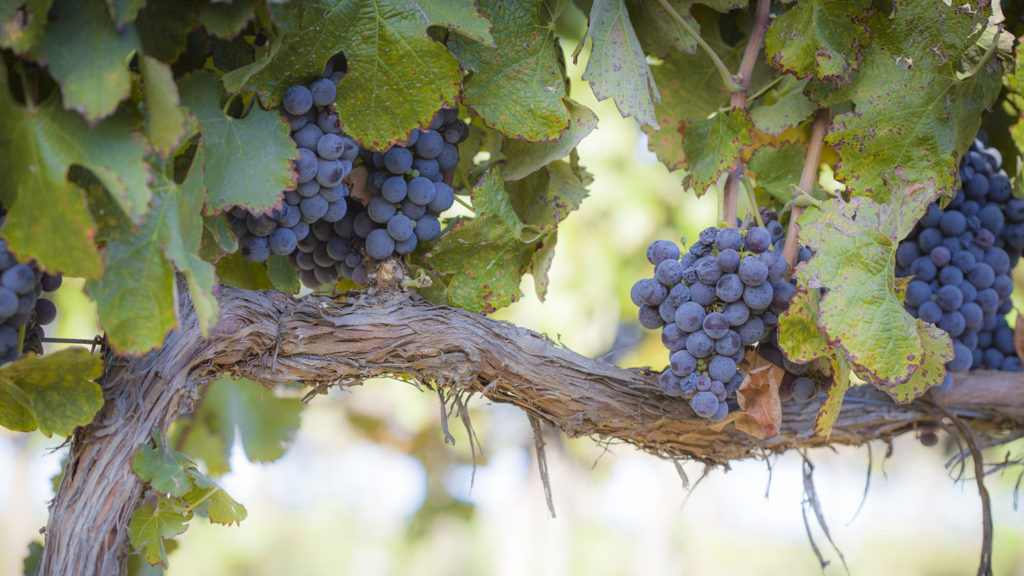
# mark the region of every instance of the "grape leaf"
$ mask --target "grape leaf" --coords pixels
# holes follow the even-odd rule
[[[184,500],[194,507],[204,502],[208,503],[205,510],[211,522],[223,525],[240,524],[247,516],[247,511],[245,507],[234,499],[215,482],[193,469],[189,471],[196,488],[184,496]]]
[[[503,175],[508,180],[518,180],[532,174],[546,165],[564,157],[574,150],[581,140],[597,127],[597,116],[588,108],[570,99],[565,99],[572,119],[569,128],[553,141],[536,143],[507,139],[502,142],[502,153],[508,161]]]
[[[199,6],[199,19],[203,26],[213,34],[223,37],[231,37],[241,31],[250,20],[254,17],[257,0],[234,0],[229,3],[204,3]]]
[[[591,7],[588,30],[584,42],[589,37],[592,41],[592,48],[582,79],[591,83],[594,94],[599,101],[612,98],[623,117],[632,116],[642,125],[658,128],[652,101],[660,102],[661,98],[647,63],[646,57],[631,23],[625,0],[595,0]]]
[[[916,321],[904,309],[894,290],[895,252],[900,240],[905,237],[938,193],[935,187],[912,186],[894,195],[890,204],[881,204],[864,197],[855,197],[848,203],[835,199],[822,203],[821,208],[809,207],[800,220],[800,239],[808,244],[817,254],[798,271],[798,280],[812,288],[826,287],[830,291],[821,299],[819,324],[829,341],[845,350],[853,367],[878,387],[885,389],[907,381],[922,362],[925,349]]]
[[[141,45],[134,26],[127,25],[120,31],[116,29],[102,0],[58,0],[50,11],[51,19],[39,44],[40,57],[47,63],[50,74],[60,83],[65,108],[76,110],[92,124],[113,113],[130,92],[131,79],[127,64],[133,54]]]
[[[681,128],[683,135],[683,147],[689,171],[685,181],[686,185],[694,188],[698,197],[704,194],[710,186],[716,182],[721,174],[733,170],[738,164],[741,149],[753,142],[753,126],[743,110],[730,110],[719,113],[708,119],[684,121]]]
[[[189,521],[192,517],[192,511],[183,512],[159,499],[157,504],[147,500],[143,502],[133,514],[129,524],[129,540],[133,547],[142,552],[145,560],[151,565],[161,564],[166,566],[167,560],[165,542],[187,530]]]
[[[827,106],[848,101],[854,105],[854,111],[836,115],[825,140],[840,155],[835,176],[855,195],[874,195],[877,200],[885,202],[888,189],[883,178],[895,168],[902,168],[910,181],[932,179],[944,196],[951,197],[958,185],[958,162],[975,137],[984,111],[994,102],[1001,85],[1002,67],[997,58],[989,58],[969,77],[961,69],[965,54],[973,51],[975,41],[985,30],[989,9],[982,9],[972,12],[940,2],[913,2],[904,0],[893,2],[893,15],[876,14],[868,23],[874,38],[864,54],[860,69],[849,82],[830,93],[824,85],[811,89],[811,96]]]
[[[37,539],[29,543],[28,547],[29,551],[28,555],[24,558],[22,564],[23,576],[37,576],[39,566],[42,560],[43,544],[43,540]]]
[[[645,52],[663,60],[672,51],[693,55],[698,47],[696,42],[659,3],[646,0],[627,0],[627,5],[634,29]],[[718,12],[725,12],[748,5],[744,0],[668,0],[676,12],[695,31],[701,29],[698,21],[690,12],[695,3],[705,5]]]
[[[198,26],[198,0],[147,0],[144,6],[137,16],[134,25],[137,30],[144,53],[167,63],[173,63],[185,49],[189,31]]]
[[[535,291],[540,300],[544,300],[548,285],[548,272],[553,259],[555,246],[557,242],[557,225],[578,208],[587,195],[587,187],[592,181],[591,175],[582,169],[575,169],[569,162],[554,162],[518,182],[506,182],[506,188],[516,213],[524,224],[534,227],[537,231],[535,243],[536,251],[530,261],[529,272],[533,276]]]
[[[793,362],[807,364],[820,357],[829,356],[829,346],[818,325],[818,309],[821,298],[817,290],[809,290],[804,286],[799,286],[793,297],[788,310],[779,316],[778,339],[779,349]]]
[[[292,162],[299,157],[294,143],[290,138],[287,123],[277,112],[264,110],[254,105],[246,118],[238,119],[225,114],[221,103],[222,85],[215,74],[200,72],[186,77],[179,81],[182,103],[198,117],[204,133],[198,149],[204,151],[205,185],[208,191],[206,212],[211,215],[235,205],[242,206],[255,213],[267,212],[281,205],[283,190],[295,187],[296,177]]]
[[[133,459],[132,469],[144,482],[148,482],[157,492],[175,497],[183,497],[194,488],[194,483],[189,471],[195,468],[195,464],[183,453],[168,449],[158,432],[153,434],[157,445],[153,446],[146,444],[142,446]]]
[[[946,374],[945,364],[954,358],[952,343],[947,333],[936,326],[917,319],[917,328],[920,333],[924,350],[924,357],[920,365],[907,382],[883,389],[895,402],[906,403],[920,396],[927,390],[942,383]]]
[[[106,119],[91,130],[79,115],[62,110],[57,97],[52,97],[30,112],[10,97],[4,69],[0,68],[0,122],[5,128],[0,134],[0,154],[9,160],[12,169],[0,172],[0,197],[9,212],[3,228],[11,249],[20,257],[34,257],[45,269],[62,271],[69,275],[95,278],[102,273],[99,256],[93,243],[95,226],[85,205],[85,196],[81,189],[67,180],[68,169],[73,165],[83,166],[99,179],[133,220],[141,221],[148,207],[151,192],[148,185],[151,174],[143,158],[144,144],[133,135],[135,125],[127,113]],[[26,202],[18,202],[19,197],[27,198]],[[47,233],[59,229],[61,234]]]
[[[424,15],[430,24],[446,27],[473,40],[491,46],[495,46],[495,41],[491,32],[492,27],[489,21],[481,15],[473,3],[465,2],[450,2],[443,0],[418,0],[414,3]]]
[[[106,0],[107,7],[111,18],[119,29],[123,27],[123,25],[134,21],[139,11],[146,2],[143,0]]]
[[[463,102],[481,116],[484,124],[512,138],[536,142],[554,140],[569,126],[570,116],[563,99],[566,95],[565,82],[559,60],[561,55],[554,33],[553,23],[565,5],[565,0],[534,0],[512,4],[491,0],[481,0],[479,4],[481,12],[494,26],[495,47],[490,47],[458,37],[449,40],[449,47],[464,68],[472,73],[464,83]]]
[[[205,337],[216,322],[219,312],[219,304],[215,296],[217,283],[213,265],[203,260],[199,255],[204,225],[202,210],[207,196],[203,184],[204,149],[200,148],[196,152],[188,174],[182,184],[178,185],[163,175],[159,175],[161,188],[156,194],[151,219],[156,219],[156,241],[162,246],[165,256],[174,263],[175,268],[184,274],[189,287],[189,295],[198,317],[201,332]]]
[[[439,108],[456,103],[461,76],[457,63],[441,44],[430,39],[426,32],[429,22],[410,0],[383,0],[376,2],[349,0],[339,1],[318,0],[275,5],[272,9],[274,20],[285,34],[267,59],[236,71],[236,75],[251,82],[265,104],[276,105],[286,88],[296,83],[306,83],[320,76],[328,59],[343,50],[349,69],[339,86],[335,104],[345,132],[371,149],[383,149],[406,138],[414,127],[426,127]]]
[[[36,429],[38,425],[31,407],[31,401],[20,389],[4,379],[0,377],[0,425],[10,430],[22,432],[29,432]]]
[[[175,152],[185,135],[185,112],[179,105],[180,101],[177,88],[170,67],[156,59],[144,54],[140,59],[139,65],[145,87],[145,96],[147,112],[147,130],[149,139],[155,152],[165,158]]]
[[[102,389],[93,381],[101,375],[103,366],[101,358],[80,347],[63,350],[42,356],[28,356],[0,368],[0,389],[4,389],[25,409],[29,411],[40,431],[45,435],[69,436],[75,427],[87,425],[103,405]],[[14,416],[20,417],[20,424],[27,424],[26,413],[15,410]],[[7,421],[0,423],[7,427]]]
[[[266,262],[268,276],[271,282],[276,289],[289,294],[296,294],[302,288],[295,268],[290,262],[288,256],[271,255]]]
[[[23,56],[28,55],[36,46],[42,34],[47,22],[47,15],[54,0],[6,0],[0,7],[0,47],[10,49]]]
[[[249,460],[255,462],[269,462],[280,458],[290,445],[299,426],[302,403],[298,398],[278,397],[256,383],[244,379],[234,380],[228,377],[223,377],[209,384],[204,393],[204,399],[199,409],[193,416],[192,426],[183,448],[185,452],[203,460],[210,474],[219,475],[230,470],[229,457],[237,432],[240,436],[243,448]]]
[[[425,265],[447,283],[447,303],[475,312],[491,312],[518,299],[520,280],[533,253],[538,231],[534,231],[528,242],[523,239],[525,226],[516,214],[505,190],[500,167],[494,167],[486,173],[472,190],[473,205],[477,215],[473,218],[456,223],[424,257]]]
[[[756,191],[763,191],[784,204],[794,197],[793,186],[799,183],[806,154],[806,147],[802,144],[788,144],[777,148],[767,146],[758,148],[754,153],[747,166],[749,172],[753,172],[756,178]]]
[[[784,72],[793,74],[800,78],[813,78],[838,84],[848,82],[860,64],[864,50],[870,42],[871,33],[866,24],[870,13],[871,2],[867,0],[803,0],[775,18],[769,27],[765,39],[765,56],[775,67]]]
[[[749,371],[737,392],[737,400],[741,410],[732,421],[737,428],[757,438],[776,436],[781,425],[782,415],[781,402],[778,391],[784,370],[772,364],[768,364]]]
[[[833,373],[833,382],[828,389],[826,399],[818,412],[815,423],[815,432],[818,436],[827,438],[830,434],[833,427],[840,413],[845,394],[851,385],[851,369],[844,353],[840,351],[830,359]]]
[[[653,76],[662,93],[662,103],[655,106],[656,119],[661,128],[657,130],[644,126],[643,130],[648,136],[648,146],[669,169],[675,170],[687,166],[687,157],[684,153],[681,130],[684,120],[705,119],[729,101],[730,94],[722,82],[715,66],[703,51],[698,51],[691,56],[675,52],[668,53],[660,64],[650,66]],[[700,21],[700,34],[730,69],[738,66],[742,51],[742,45],[731,46],[721,39],[716,20],[706,19]]]
[[[763,132],[773,135],[780,135],[786,130],[797,126],[812,115],[818,107],[804,93],[804,87],[808,84],[806,80],[788,82],[784,80],[782,85],[777,89],[770,90],[765,96],[749,109],[750,118],[756,127]],[[792,80],[791,76],[786,80]]]
[[[263,264],[249,262],[238,253],[232,253],[219,260],[216,264],[215,271],[220,283],[242,289],[253,290],[275,289]]]

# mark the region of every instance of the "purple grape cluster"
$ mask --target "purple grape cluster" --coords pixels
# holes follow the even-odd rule
[[[897,277],[912,277],[906,289],[904,304],[909,313],[946,331],[954,340],[954,359],[947,363],[949,373],[981,368],[1019,372],[1023,366],[1012,345],[1012,334],[1004,317],[1012,308],[1010,296],[1014,289],[1011,273],[1024,248],[1024,199],[1014,198],[1010,179],[1000,167],[1001,157],[997,150],[987,147],[982,133],[960,163],[961,186],[954,198],[944,210],[937,203],[931,205],[909,236],[900,245],[896,253]],[[948,387],[953,381],[948,372],[943,387]]]
[[[420,242],[433,242],[440,234],[441,228],[438,216],[453,205],[455,197],[452,187],[443,181],[445,172],[453,170],[458,161],[458,146],[468,135],[468,127],[458,116],[457,108],[445,108],[436,115],[427,130],[414,130],[407,144],[394,146],[385,152],[361,151],[363,162],[372,169],[368,181],[371,197],[366,207],[366,213],[373,226],[365,237],[366,253],[375,260],[383,260],[394,254],[404,255],[413,251]]]
[[[441,232],[439,215],[454,204],[454,190],[442,179],[458,163],[458,144],[468,136],[468,126],[458,118],[458,109],[441,109],[427,130],[414,130],[407,145],[394,147],[384,153],[367,150],[343,133],[333,103],[341,74],[328,72],[320,79],[307,86],[288,87],[282,99],[282,109],[301,157],[296,162],[297,188],[285,191],[283,206],[269,214],[253,214],[240,207],[233,207],[226,216],[239,242],[242,256],[253,262],[263,262],[271,255],[287,255],[304,285],[313,288],[347,278],[360,285],[367,283],[364,255],[375,260],[411,253],[419,243],[435,241]],[[367,205],[352,196],[347,181],[355,165],[366,164],[370,197]]]
[[[676,243],[655,240],[647,250],[648,261],[655,266],[654,277],[640,280],[631,288],[631,298],[639,308],[639,319],[644,328],[662,328],[662,342],[670,353],[670,367],[661,374],[660,382],[665,394],[688,397],[695,414],[715,421],[723,419],[730,410],[729,401],[744,379],[738,368],[747,348],[757,345],[778,323],[778,314],[787,309],[795,289],[785,278],[788,264],[779,252],[772,250],[772,234],[766,228],[752,227],[744,231],[711,227],[702,231],[687,253],[681,255]]]

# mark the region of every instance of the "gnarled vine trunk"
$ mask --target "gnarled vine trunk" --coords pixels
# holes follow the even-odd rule
[[[190,410],[198,387],[225,371],[267,383],[298,381],[311,385],[356,383],[377,375],[404,375],[437,386],[479,393],[494,401],[514,404],[572,435],[621,440],[660,457],[700,460],[712,464],[798,448],[838,444],[860,445],[877,439],[886,440],[941,419],[940,409],[960,417],[987,444],[1024,436],[1024,382],[1019,374],[982,373],[961,377],[953,389],[907,405],[896,405],[884,394],[869,386],[850,390],[830,439],[817,438],[812,431],[819,402],[789,403],[784,407],[783,426],[778,436],[760,441],[730,426],[715,432],[692,413],[686,401],[661,394],[654,372],[621,368],[574,353],[533,332],[461,310],[424,303],[401,293],[360,294],[343,300],[312,296],[297,300],[273,291],[246,291],[220,287],[221,317],[213,332],[204,340],[184,289],[179,328],[161,349],[139,359],[109,362],[102,382],[106,403],[92,424],[75,432],[64,478],[52,505],[40,574],[108,575],[121,573],[128,551],[128,524],[144,488],[130,468],[135,453],[155,429],[164,430],[176,417]]]

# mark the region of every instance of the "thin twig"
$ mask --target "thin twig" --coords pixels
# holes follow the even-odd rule
[[[538,417],[532,413],[528,413],[528,417],[532,428],[534,439],[535,448],[537,456],[539,473],[541,477],[543,487],[548,508],[552,518],[556,518],[556,512],[553,501],[553,497],[550,485],[550,480],[546,457],[545,444],[543,437],[542,423]]]
[[[813,185],[816,179],[821,156],[824,145],[824,139],[830,117],[830,110],[826,108],[820,110],[813,126],[800,180],[799,188],[810,197],[813,190]],[[783,253],[791,272],[796,265],[799,246],[798,236],[799,230],[798,220],[803,211],[803,207],[793,205],[786,237],[786,243]]]
[[[977,576],[992,576],[993,572],[992,568],[993,526],[990,497],[984,482],[985,473],[984,472],[983,455],[977,439],[968,425],[958,417],[945,411],[941,407],[937,407],[952,421],[967,444],[973,461],[976,484],[982,505],[983,525],[983,537]]]
[[[770,0],[758,0],[755,12],[754,21],[749,40],[744,52],[736,77],[742,89],[733,92],[731,99],[732,109],[738,109],[745,108],[747,97],[746,91],[749,89],[754,67],[763,44],[770,18]]]
[[[682,17],[669,3],[667,0],[659,0],[661,5],[676,22],[701,48],[708,56],[718,71],[721,77],[726,90],[731,93],[742,89],[740,85],[733,77],[721,59],[707,43]]]

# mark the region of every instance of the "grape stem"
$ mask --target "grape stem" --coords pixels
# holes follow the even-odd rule
[[[813,185],[817,178],[819,165],[824,144],[824,138],[830,119],[830,109],[826,108],[819,111],[813,126],[798,189],[808,197],[812,197]],[[790,275],[797,262],[799,245],[798,241],[799,227],[798,220],[805,207],[793,204],[783,254],[788,264]]]
[[[659,0],[660,4],[672,18],[698,45],[708,56],[719,73],[722,79],[724,86],[729,93],[734,93],[743,89],[740,83],[732,75],[721,59],[707,43],[666,0]]]
[[[769,20],[770,0],[758,0],[754,24],[749,41],[744,51],[739,70],[735,77],[739,82],[739,89],[733,91],[730,100],[731,110],[745,110],[747,99],[746,93],[749,88],[753,69],[756,64],[757,58],[763,44]],[[739,180],[745,172],[745,165],[740,158],[736,158],[734,169],[729,174],[725,183],[722,201],[722,218],[726,225],[732,227],[736,227],[738,197],[739,193]],[[667,0],[662,0],[663,6]]]
[[[759,211],[758,208],[758,204],[753,187],[750,182],[749,178],[742,178],[742,183],[747,196],[748,201],[751,207],[756,222],[758,226],[763,228],[765,226]]]

